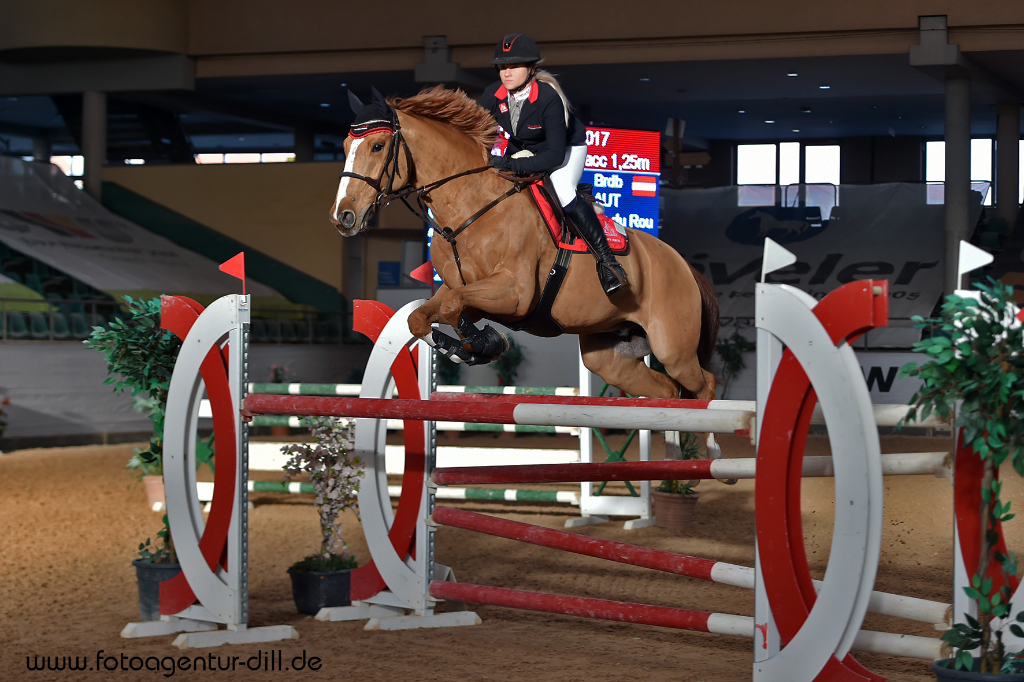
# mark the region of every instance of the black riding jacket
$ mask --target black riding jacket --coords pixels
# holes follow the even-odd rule
[[[506,156],[510,157],[518,151],[525,150],[532,152],[535,156],[510,160],[512,171],[518,174],[530,174],[551,171],[564,162],[566,147],[585,144],[586,127],[571,114],[566,126],[564,106],[558,94],[550,84],[535,80],[531,83],[529,98],[522,103],[516,133],[512,129],[507,90],[499,81],[486,88],[481,101],[481,106],[490,111],[500,125],[510,136]]]

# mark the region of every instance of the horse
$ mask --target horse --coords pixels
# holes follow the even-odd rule
[[[486,167],[498,126],[491,115],[461,91],[437,86],[407,98],[384,99],[375,92],[375,109],[367,109],[344,143],[345,167],[329,217],[343,236],[353,236],[368,229],[370,216],[393,199],[417,195],[422,209],[429,208],[435,231],[430,260],[443,282],[429,300],[409,316],[410,333],[429,342],[433,323],[450,325],[475,346],[482,333],[472,324],[483,318],[514,328],[525,320],[524,332],[531,333],[528,316],[537,306],[558,250],[536,206],[521,186],[524,182]],[[628,229],[629,253],[617,258],[627,272],[629,285],[609,297],[603,292],[591,257],[580,253],[571,259],[561,288],[550,309],[550,316],[564,332],[578,335],[583,362],[588,369],[627,394],[657,398],[694,397],[708,401],[715,397],[716,379],[706,368],[714,351],[719,325],[718,303],[710,283],[671,247],[643,231]],[[664,365],[667,375],[647,367],[643,357],[652,352]],[[462,231],[437,228],[460,224]]]

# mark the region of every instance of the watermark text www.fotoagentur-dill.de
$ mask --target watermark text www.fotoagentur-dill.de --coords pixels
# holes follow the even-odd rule
[[[179,672],[208,672],[263,671],[270,672],[319,671],[323,665],[321,657],[309,655],[305,649],[300,654],[292,656],[278,649],[266,651],[260,650],[251,656],[208,653],[200,656],[144,656],[121,653],[109,653],[100,649],[92,657],[85,655],[26,655],[26,671],[34,672],[73,671],[107,673],[148,671],[169,679]]]

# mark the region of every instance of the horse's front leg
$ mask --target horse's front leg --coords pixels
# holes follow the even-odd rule
[[[439,321],[453,327],[458,331],[461,342],[436,330],[428,341],[454,361],[461,361],[471,365],[488,363],[510,348],[508,338],[488,325],[481,330],[472,323],[482,315],[497,314],[513,314],[517,311],[520,298],[514,279],[509,273],[500,273],[461,288],[448,291],[443,297],[440,308]]]
[[[410,332],[417,338],[423,338],[430,334],[432,324],[439,321],[439,313],[444,297],[449,291],[446,285],[442,284],[430,299],[424,304],[412,312],[408,320]]]
[[[484,279],[479,280],[460,288],[448,290],[443,297],[440,308],[440,321],[457,329],[463,312],[478,313],[484,316],[499,315],[515,315],[518,310],[521,298],[515,279],[510,272],[502,271]]]

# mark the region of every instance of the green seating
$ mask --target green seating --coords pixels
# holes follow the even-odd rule
[[[29,330],[29,335],[32,339],[39,340],[50,339],[50,334],[49,324],[46,317],[43,313],[33,312],[28,312]]]
[[[68,340],[72,338],[72,335],[67,318],[64,314],[55,312],[51,314],[51,318],[53,327],[53,340]]]
[[[306,320],[298,320],[294,322],[294,326],[296,338],[299,343],[310,343],[310,323]]]
[[[281,324],[275,319],[266,319],[265,323],[268,340],[271,343],[281,343]]]
[[[6,313],[7,323],[7,338],[16,340],[21,339],[27,339],[29,336],[29,332],[25,317],[23,313],[18,311],[9,311]]]
[[[316,321],[312,323],[313,339],[313,343],[318,344],[326,343],[329,341],[328,336],[329,336],[326,323],[322,321]]]
[[[79,312],[73,312],[68,315],[68,320],[70,324],[70,329],[71,337],[77,340],[83,340],[89,337],[91,330],[85,315]]]

